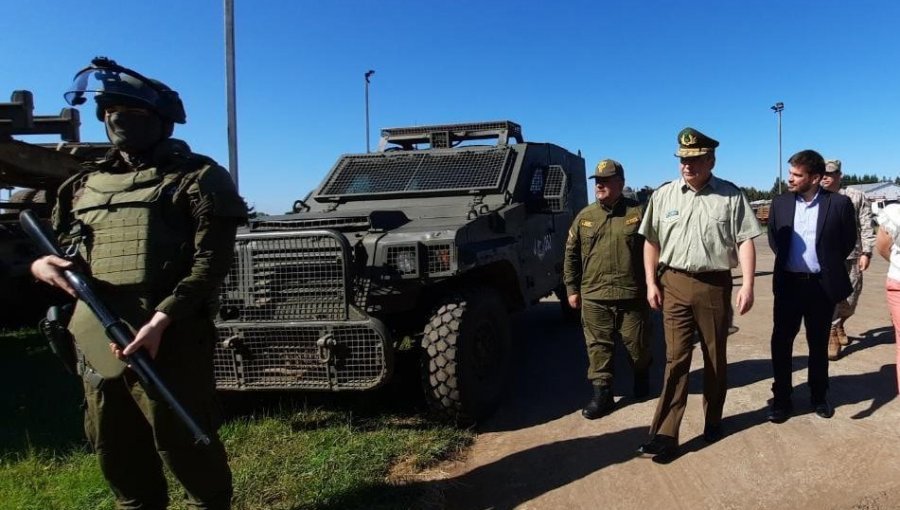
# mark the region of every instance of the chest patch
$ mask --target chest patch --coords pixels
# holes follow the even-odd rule
[[[639,217],[641,216],[634,216],[636,217],[629,218],[625,220],[625,225],[628,226],[628,225],[632,225],[639,222],[641,218]]]
[[[580,226],[590,228],[591,226],[592,228],[594,224],[592,221],[588,220],[581,220],[580,225]]]
[[[665,218],[673,218],[678,216],[680,212],[676,209],[672,209],[674,210],[670,210],[665,214]]]

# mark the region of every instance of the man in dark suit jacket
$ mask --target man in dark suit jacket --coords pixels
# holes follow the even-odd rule
[[[820,188],[820,181],[825,171],[825,161],[817,151],[805,150],[793,155],[789,160],[788,192],[775,198],[771,205],[768,226],[769,245],[776,255],[773,279],[774,305],[774,324],[771,341],[772,361],[774,375],[773,392],[774,396],[768,419],[776,424],[786,421],[793,411],[792,396],[792,355],[793,343],[802,319],[805,325],[809,354],[808,368],[811,402],[818,416],[829,419],[833,414],[833,408],[826,399],[828,384],[827,346],[831,319],[835,305],[851,293],[852,289],[844,261],[854,248],[857,234],[853,204],[846,196]]]

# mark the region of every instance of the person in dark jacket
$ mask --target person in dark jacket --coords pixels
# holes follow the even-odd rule
[[[792,356],[793,342],[803,320],[805,326],[809,353],[808,371],[811,403],[817,415],[829,419],[835,411],[827,399],[828,381],[828,366],[827,349],[832,317],[836,304],[849,296],[853,288],[844,262],[855,247],[857,238],[856,216],[850,198],[819,187],[825,171],[825,161],[817,151],[803,150],[789,158],[788,192],[775,198],[771,205],[768,226],[769,245],[776,255],[773,279],[774,305],[771,345],[774,380],[772,390],[774,396],[768,417],[771,422],[781,423],[788,419],[793,411],[792,392]]]

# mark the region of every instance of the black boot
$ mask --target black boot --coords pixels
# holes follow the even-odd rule
[[[633,392],[635,399],[640,400],[646,399],[649,395],[650,391],[649,384],[649,371],[634,372]]]
[[[594,396],[582,410],[582,415],[587,419],[595,419],[599,418],[613,410],[615,404],[613,398],[612,392],[610,387],[605,385],[594,385]]]

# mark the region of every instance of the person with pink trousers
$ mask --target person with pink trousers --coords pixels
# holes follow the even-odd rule
[[[900,388],[900,204],[890,204],[879,212],[877,218],[879,226],[875,247],[877,252],[890,263],[886,283],[886,296],[895,332],[895,337],[897,344],[897,358],[896,362],[898,382]]]

